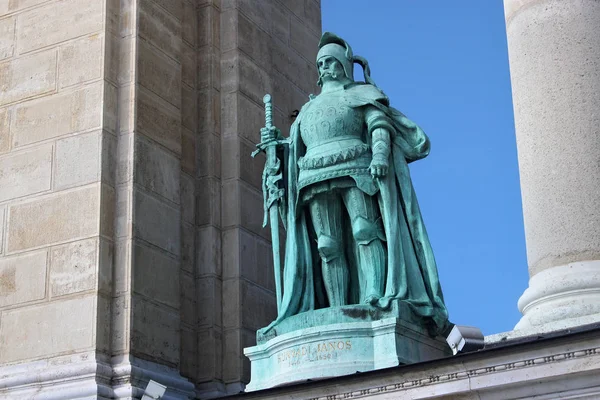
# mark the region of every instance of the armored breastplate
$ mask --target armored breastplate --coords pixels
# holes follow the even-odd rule
[[[360,140],[362,137],[365,125],[363,112],[361,108],[353,108],[348,106],[341,100],[340,96],[322,94],[313,100],[311,105],[302,117],[301,124],[301,136],[304,143],[307,147],[307,154],[314,148],[319,147],[327,143],[352,138]]]
[[[322,94],[315,98],[310,105],[301,116],[300,125],[300,136],[306,147],[306,154],[298,160],[299,174],[299,187],[303,188],[311,184],[340,177],[349,176],[356,179],[359,175],[368,177],[368,167],[372,158],[370,148],[364,140],[366,129],[363,108],[348,106],[340,94],[335,94]]]

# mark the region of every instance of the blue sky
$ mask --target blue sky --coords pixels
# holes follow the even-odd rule
[[[516,302],[527,285],[528,277],[507,51],[502,0],[322,0],[323,30],[335,32],[350,43],[355,53],[368,59],[374,80],[389,96],[393,105],[419,124],[430,137],[432,144],[431,156],[411,165],[412,177],[438,264],[443,290],[452,321],[458,324],[478,326],[486,335],[511,330],[521,317]],[[362,76],[362,70],[357,65],[357,78]]]

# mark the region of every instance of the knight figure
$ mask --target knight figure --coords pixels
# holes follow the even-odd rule
[[[262,128],[262,141],[280,139],[278,152],[285,184],[285,194],[279,202],[279,212],[286,228],[286,242],[283,275],[283,294],[277,319],[266,329],[270,329],[289,316],[321,308],[360,304],[383,309],[388,309],[393,301],[403,302],[436,333],[445,329],[448,323],[448,315],[443,299],[435,261],[410,178],[408,163],[424,158],[429,152],[429,139],[418,126],[389,104],[389,99],[373,82],[366,59],[354,55],[351,48],[342,38],[326,32],[321,39],[316,60],[319,74],[318,83],[322,90],[302,107],[291,129],[289,139],[282,139],[277,128]],[[365,82],[354,81],[354,64],[359,64],[364,70]]]

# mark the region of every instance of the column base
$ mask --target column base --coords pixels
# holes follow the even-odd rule
[[[545,332],[594,323],[600,321],[600,260],[572,263],[547,269],[533,276],[529,282],[529,286],[518,301],[518,306],[523,316],[514,329],[530,331],[532,333]]]
[[[195,398],[195,389],[193,384],[179,375],[178,371],[162,365],[130,357],[118,357],[111,360],[94,352],[87,352],[73,355],[61,356],[41,360],[8,365],[0,367],[0,399],[21,399],[38,398],[48,400],[97,400],[141,398],[150,378],[168,387],[163,400],[185,400]]]

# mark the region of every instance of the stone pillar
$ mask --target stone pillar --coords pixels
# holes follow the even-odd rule
[[[525,227],[530,280],[529,287],[518,302],[523,316],[515,329],[539,331],[550,330],[600,321],[600,112],[600,2],[595,0],[504,0],[505,10]]]
[[[220,217],[206,222],[206,233],[211,235],[215,225],[219,226],[222,262],[219,279],[216,288],[223,291],[215,307],[222,306],[219,335],[215,337],[217,324],[211,319],[204,318],[200,321],[207,329],[201,331],[200,350],[208,355],[215,353],[215,343],[222,343],[222,354],[219,360],[221,368],[219,379],[202,385],[206,395],[217,393],[237,393],[250,381],[250,363],[243,353],[243,348],[255,345],[256,330],[269,324],[276,316],[276,308],[270,230],[262,228],[263,210],[261,179],[265,159],[263,155],[254,159],[250,156],[260,138],[260,128],[264,126],[264,106],[262,100],[264,94],[271,93],[274,103],[274,124],[287,134],[292,121],[292,112],[299,109],[308,99],[308,94],[317,92],[315,59],[321,31],[320,14],[320,2],[316,0],[278,0],[266,1],[238,0],[221,2],[219,59],[220,65],[220,124],[215,132],[220,148],[220,161],[219,180],[208,176],[204,197],[210,200],[214,180],[220,184]],[[212,289],[211,271],[206,271],[204,281]]]

